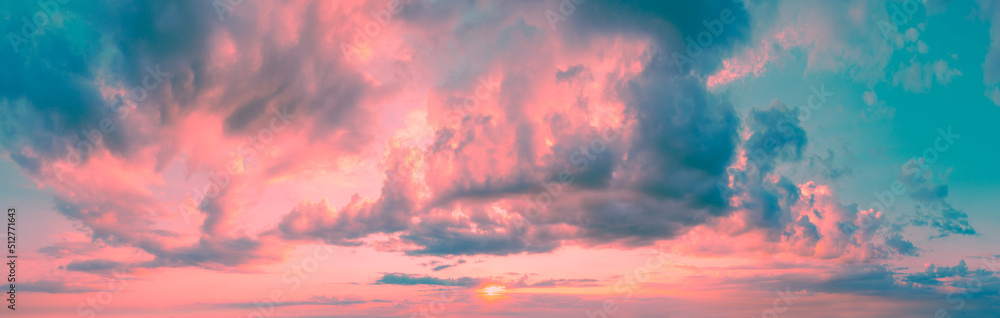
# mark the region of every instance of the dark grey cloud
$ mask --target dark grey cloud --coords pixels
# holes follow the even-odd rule
[[[117,269],[123,268],[125,264],[117,261],[102,259],[90,259],[92,260],[73,261],[66,265],[65,269],[70,271],[91,272],[105,272]]]
[[[703,52],[692,57],[693,63],[684,67],[694,69],[699,74],[709,74],[721,65],[722,59],[729,56],[733,50],[747,42],[751,34],[749,15],[745,8],[743,1],[723,0],[695,1],[631,1],[626,3],[610,0],[591,0],[576,6],[576,10],[567,19],[559,29],[567,39],[581,43],[592,40],[592,35],[609,34],[621,34],[651,37],[659,44],[663,61],[669,61],[668,67],[663,71],[677,73],[677,68],[673,64],[672,53],[686,54],[689,38],[697,42],[698,35],[704,32],[712,34],[712,41],[706,46],[698,45]],[[726,11],[734,22],[722,25],[717,34],[704,23],[719,19]],[[559,0],[553,0],[546,3],[549,8],[558,8]]]
[[[922,250],[909,241],[904,239],[901,234],[897,233],[893,233],[887,237],[885,242],[888,247],[894,250],[897,254],[901,255],[918,257]]]
[[[81,286],[68,285],[65,281],[59,280],[51,280],[43,279],[41,280],[30,281],[17,284],[17,291],[30,292],[52,293],[56,294],[69,293],[74,294],[100,291],[100,289]]]
[[[736,133],[739,123],[731,104],[725,100],[710,94],[698,79],[691,77],[680,77],[671,75],[655,63],[648,66],[642,77],[622,83],[621,92],[628,106],[627,113],[636,121],[635,142],[629,152],[629,161],[622,164],[643,172],[638,177],[639,188],[652,197],[678,199],[694,196],[697,206],[719,208],[725,206],[724,200],[716,190],[716,183],[725,177],[725,170],[733,158],[737,142]]]
[[[464,277],[452,279],[445,279],[428,276],[423,276],[400,273],[386,273],[373,284],[379,285],[418,285],[441,286],[471,287],[481,283],[483,281],[478,278]]]
[[[787,108],[784,103],[775,100],[765,109],[750,109],[746,123],[750,135],[743,145],[746,164],[744,169],[730,171],[735,181],[734,189],[727,189],[727,195],[745,195],[740,207],[748,212],[748,222],[751,226],[771,229],[770,238],[776,240],[781,237],[780,230],[789,222],[798,222],[807,229],[812,226],[808,219],[793,220],[790,215],[790,207],[797,202],[800,194],[798,187],[785,177],[780,177],[777,183],[768,182],[765,178],[781,163],[791,163],[801,161],[803,153],[808,144],[806,132],[801,126],[797,108]],[[813,237],[808,233],[801,233],[807,239]],[[719,182],[719,187],[729,182]],[[796,235],[793,233],[787,233],[783,235]]]
[[[949,203],[943,202],[938,204],[922,205],[916,206],[914,214],[911,219],[910,224],[916,226],[929,227],[938,231],[937,235],[931,236],[931,238],[941,238],[949,236],[953,234],[964,235],[976,235],[979,233],[971,225],[969,221],[968,214],[960,210],[953,208]]]
[[[556,81],[559,82],[570,81],[578,76],[587,71],[583,65],[576,65],[569,67],[563,71],[558,71],[556,74]]]
[[[950,291],[944,296],[950,305],[945,307],[957,317],[995,317],[1000,316],[1000,294],[1000,278],[995,271],[989,269],[996,269],[996,263],[987,263],[977,269],[970,269],[964,260],[960,260],[956,266],[940,266],[929,264],[923,272],[912,273],[903,277],[903,281],[930,288]]]
[[[487,230],[478,233],[470,230],[470,222],[457,222],[443,218],[429,218],[411,227],[401,238],[420,246],[416,249],[405,251],[409,255],[503,255],[518,254],[523,252],[534,253],[540,253],[552,251],[559,246],[559,242],[544,236],[544,229],[527,233],[517,231],[515,225],[508,222],[501,223],[496,221],[482,221],[475,223]],[[488,230],[496,227],[505,228],[505,231]]]
[[[904,219],[904,225],[927,227],[937,230],[939,234],[931,236],[931,238],[943,238],[953,234],[962,235],[978,235],[977,230],[970,224],[968,214],[960,209],[953,207],[948,198],[949,188],[945,180],[934,181],[934,172],[928,168],[924,167],[923,161],[910,160],[903,167],[903,173],[899,178],[908,193],[908,196],[918,203],[914,208],[914,214]]]
[[[905,279],[908,281],[919,283],[925,285],[941,285],[944,283],[937,278],[962,277],[969,275],[969,268],[964,260],[960,260],[958,265],[952,267],[944,266],[937,266],[933,264],[928,265],[924,272],[907,275]],[[990,272],[986,272],[986,274],[994,274]]]
[[[885,295],[899,288],[894,283],[894,271],[890,268],[883,265],[857,265],[853,266],[849,266],[850,270],[837,271],[817,284],[816,288],[825,292],[838,293],[845,293],[861,295]]]
[[[148,66],[163,64],[169,73],[173,71],[172,67],[197,62],[197,57],[207,53],[207,41],[215,17],[198,1],[173,1],[157,3],[107,3],[97,7],[76,1],[61,4],[59,10],[64,22],[62,27],[46,26],[44,35],[33,37],[18,55],[7,48],[0,50],[0,62],[9,75],[0,81],[0,101],[22,105],[15,113],[5,113],[11,108],[3,107],[6,117],[17,119],[21,123],[10,127],[2,146],[13,153],[27,148],[40,157],[33,160],[45,162],[66,157],[69,146],[86,139],[84,132],[97,129],[101,119],[118,117],[110,109],[115,104],[101,96],[99,84],[105,80],[99,77],[104,70],[112,83],[117,82],[129,88],[141,86]],[[140,147],[137,143],[142,136],[120,132],[104,136],[102,145],[113,153],[126,157]],[[11,5],[10,17],[29,16],[38,8],[37,3]],[[145,111],[165,96],[164,89],[151,89],[138,111]],[[20,29],[20,19],[9,19],[4,22],[5,29]],[[118,58],[109,60],[102,57],[110,50],[121,52]],[[110,65],[102,71],[94,61],[110,61]],[[125,123],[118,121],[119,129]]]
[[[924,166],[922,158],[920,161],[912,160],[908,161],[903,167],[903,175],[899,178],[907,188],[909,197],[921,203],[930,203],[943,202],[948,196],[948,187],[944,180],[938,180],[936,183],[933,172]]]
[[[752,133],[744,145],[749,165],[753,166],[763,174],[772,171],[777,163],[783,161],[796,161],[802,159],[802,154],[808,142],[805,131],[800,125],[798,108],[789,109],[781,101],[774,101],[767,109],[754,109],[750,111],[747,122],[748,127]]]

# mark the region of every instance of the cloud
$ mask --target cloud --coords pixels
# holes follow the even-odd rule
[[[919,256],[919,254],[922,250],[918,248],[911,242],[906,240],[898,233],[892,233],[886,240],[886,245],[900,255],[911,256]]]
[[[903,33],[894,32],[886,37],[874,27],[890,18],[884,3],[864,0],[854,0],[835,3],[814,0],[804,1],[783,0],[779,1],[745,1],[748,13],[753,19],[751,44],[737,51],[733,57],[726,60],[725,67],[710,79],[712,84],[722,84],[753,75],[757,76],[786,59],[778,58],[802,52],[806,59],[807,72],[842,72],[853,80],[872,86],[884,79],[887,67],[894,51],[904,47]]]
[[[274,301],[267,303],[270,306],[279,307],[302,306],[336,306],[341,307],[352,306],[371,303],[391,303],[390,301],[377,299],[373,299],[369,300],[360,298],[356,296],[343,296],[345,297],[332,296],[328,297],[324,296],[311,296],[308,300],[294,301]],[[215,306],[222,307],[249,308],[253,309],[260,308],[261,302],[239,302],[237,303],[215,304]]]
[[[953,234],[964,235],[976,235],[980,234],[969,224],[968,215],[964,212],[954,208],[949,203],[943,203],[926,206],[917,206],[915,210],[915,214],[911,223],[916,226],[926,226],[937,230],[938,234],[930,237],[933,238],[940,238],[949,236]]]
[[[865,91],[863,94],[863,100],[867,106],[857,117],[860,120],[866,122],[878,122],[887,119],[894,118],[896,109],[888,106],[887,106],[885,102],[878,99],[878,97],[874,91]]]
[[[986,268],[970,269],[964,260],[960,260],[957,265],[952,267],[927,264],[924,271],[909,274],[903,277],[903,281],[910,283],[914,286],[933,289],[946,294],[948,299],[954,299],[953,304],[960,300],[969,315],[977,315],[988,312],[996,312],[1000,307],[997,302],[1000,298],[1000,278],[997,274],[995,260],[987,260],[984,264]],[[957,306],[955,310],[962,310]]]
[[[381,198],[376,201],[366,200],[357,195],[353,196],[350,203],[338,211],[334,211],[325,200],[314,203],[304,202],[283,217],[276,230],[286,237],[297,239],[308,237],[316,237],[321,238],[332,244],[352,246],[359,244],[359,239],[374,233],[395,233],[406,229],[408,225],[408,215],[414,208],[415,190],[418,186],[416,182],[404,176],[410,176],[415,172],[410,161],[416,150],[412,149],[394,149],[390,154],[390,160],[386,163],[392,168],[386,171],[387,179],[383,182]]]
[[[69,271],[92,272],[107,272],[116,269],[120,269],[124,268],[126,264],[112,260],[98,259],[91,259],[93,260],[73,261],[66,265],[65,269]]]
[[[783,161],[796,161],[801,159],[803,151],[808,143],[805,130],[800,126],[799,113],[798,109],[789,109],[781,101],[774,101],[769,107],[763,110],[754,109],[750,111],[747,122],[747,127],[751,134],[744,143],[748,159],[753,161],[755,168],[759,170],[762,175],[772,171],[777,163]]]
[[[556,81],[561,82],[568,81],[584,74],[585,70],[583,65],[575,65],[575,66],[568,68],[564,71],[558,71],[556,74]]]
[[[819,155],[814,155],[809,157],[809,164],[810,168],[821,172],[823,176],[832,181],[835,181],[845,176],[849,176],[853,174],[853,170],[849,165],[843,164],[839,167],[834,166],[835,154],[832,149],[827,149],[827,157],[823,158]]]
[[[708,74],[721,66],[723,58],[727,57],[736,48],[747,42],[750,34],[750,15],[743,1],[716,0],[691,3],[680,1],[640,1],[624,6],[614,1],[598,0],[579,6],[567,22],[570,27],[560,29],[571,44],[592,39],[594,35],[613,33],[646,36],[650,37],[664,48],[664,59],[673,61],[672,53],[686,54],[689,43],[693,42],[704,33],[713,35],[709,45],[697,45],[702,52],[691,56],[693,63],[682,65],[685,70],[689,68],[701,74]],[[732,22],[716,24],[713,29],[706,25],[706,21],[722,20],[722,16],[727,15]],[[673,69],[677,69],[677,65],[669,65]]]
[[[985,58],[982,64],[983,73],[983,82],[986,87],[986,91],[985,95],[991,99],[995,105],[1000,106],[1000,29],[997,28],[995,21],[1000,21],[1000,6],[996,5],[993,1],[983,0],[976,0],[979,7],[978,14],[980,19],[992,22],[990,32],[990,44]]]
[[[95,239],[117,246],[132,245],[158,258],[148,266],[227,266],[279,260],[282,252],[272,239],[231,235],[242,212],[249,185],[265,183],[272,178],[286,178],[318,163],[314,160],[293,160],[305,152],[321,149],[332,156],[357,157],[374,135],[370,100],[386,93],[373,91],[374,84],[343,59],[339,43],[355,34],[349,26],[322,22],[321,16],[368,14],[354,4],[297,3],[293,5],[243,4],[223,23],[208,2],[181,1],[159,4],[120,3],[99,7],[63,6],[63,23],[47,28],[45,35],[34,38],[21,52],[38,58],[14,58],[12,50],[1,52],[6,70],[22,79],[5,83],[0,91],[0,113],[7,123],[0,144],[22,169],[54,191],[59,212],[91,229]],[[167,201],[147,190],[174,175],[177,164],[182,175],[200,181],[203,174],[213,175],[217,188],[173,183],[166,189]],[[178,192],[192,202],[189,216],[202,226],[203,233],[193,233],[187,225],[176,225]],[[292,22],[278,19],[253,24],[263,12],[315,22],[310,28],[292,28]],[[27,16],[37,10],[37,5],[11,5],[12,14]],[[67,63],[52,66],[38,61],[58,59]],[[259,171],[250,171],[249,161],[263,164]],[[110,15],[112,23],[87,23],[92,20],[106,21]],[[176,241],[193,242],[187,246],[176,246]]]
[[[863,94],[863,99],[866,104],[870,106],[874,105],[877,101],[878,103],[878,98],[875,92],[871,91],[865,91]]]
[[[925,64],[919,63],[915,58],[910,61],[910,65],[906,66],[901,63],[899,67],[899,71],[893,76],[893,85],[901,85],[907,91],[915,93],[921,93],[929,91],[935,81],[942,86],[947,86],[954,77],[963,75],[961,71],[949,67],[948,62],[943,60]]]
[[[17,290],[25,292],[35,292],[60,294],[65,293],[83,293],[100,291],[100,289],[91,288],[83,286],[75,286],[67,284],[65,281],[59,280],[49,280],[44,279],[40,280],[30,281],[17,284]]]
[[[834,155],[803,160],[810,145],[797,111],[777,100],[742,117],[725,94],[713,94],[712,87],[762,72],[791,49],[803,49],[810,71],[850,70],[849,77],[865,82],[882,80],[894,45],[870,31],[869,2],[721,1],[641,1],[624,5],[610,1],[589,1],[555,30],[541,13],[557,2],[516,2],[503,7],[471,1],[404,2],[394,22],[368,43],[352,43],[358,31],[346,22],[366,18],[375,3],[336,2],[244,3],[223,23],[204,2],[130,3],[73,11],[85,18],[118,17],[98,24],[69,21],[79,33],[57,28],[30,46],[43,60],[0,55],[15,81],[0,78],[0,117],[4,122],[0,143],[11,160],[54,193],[57,212],[83,227],[91,241],[114,248],[137,248],[140,259],[130,261],[98,253],[64,263],[70,272],[100,273],[117,268],[197,267],[224,270],[282,262],[299,242],[317,239],[339,246],[369,246],[406,256],[501,255],[553,252],[568,246],[630,249],[670,241],[675,252],[693,256],[792,255],[804,259],[857,265],[858,273],[833,272],[831,280],[813,284],[834,292],[869,292],[891,288],[894,273],[881,265],[891,257],[916,256],[923,250],[889,227],[883,213],[842,202],[834,185],[791,177],[790,168],[814,164],[831,182],[850,171],[833,168]],[[911,196],[925,205],[910,223],[937,229],[940,236],[975,233],[966,214],[945,202],[948,186],[915,187]],[[926,64],[911,60],[893,79],[906,90],[924,92],[962,75],[944,60]],[[468,277],[449,278],[385,272],[373,284],[473,287],[487,279]],[[673,53],[688,52],[689,39],[714,32],[705,24],[727,12],[734,18],[689,65],[673,65]],[[66,172],[62,168],[106,117],[117,126]],[[593,287],[600,282],[589,278],[557,278],[528,282],[526,278],[513,282],[523,287]],[[141,100],[131,100],[130,90],[142,85],[149,67],[159,67],[170,76]],[[364,304],[369,300],[335,297],[283,302],[279,306]],[[339,175],[352,174],[366,184],[347,182],[348,200],[326,199]],[[37,290],[82,290],[59,282],[42,281]],[[40,251],[54,257],[76,257],[55,244]],[[883,105],[872,91],[862,99],[876,110]],[[917,30],[904,34],[906,43],[919,43]],[[426,265],[436,273],[459,263]],[[41,63],[44,59],[66,61],[64,65]],[[705,235],[731,243],[698,240]],[[108,109],[124,98],[124,108]],[[765,17],[789,11],[773,21]]]
[[[733,19],[689,68],[706,75],[748,37],[749,15],[742,4],[726,0],[695,3],[650,1],[624,7],[597,0],[579,8],[565,28],[551,29],[542,13],[543,3],[520,3],[494,10],[459,1],[452,5],[403,3],[397,20],[375,41],[344,52],[339,44],[352,43],[357,31],[341,21],[366,15],[374,4],[305,2],[282,6],[265,3],[244,3],[221,21],[209,5],[196,1],[64,9],[77,16],[33,41],[30,54],[68,61],[64,66],[42,65],[34,59],[5,58],[13,76],[23,78],[0,89],[3,117],[12,123],[0,142],[16,164],[55,192],[57,211],[90,231],[92,239],[116,247],[138,247],[147,259],[129,266],[154,267],[198,266],[219,269],[281,261],[292,246],[285,242],[321,238],[334,245],[363,245],[378,233],[389,237],[381,246],[413,255],[500,255],[548,252],[566,244],[643,246],[674,237],[731,209],[716,184],[726,181],[726,168],[734,158],[739,121],[728,100],[708,93],[699,74],[677,73],[677,66],[664,64],[671,53],[686,50],[687,38],[711,32],[703,22],[731,14]],[[239,229],[254,208],[248,199],[272,183],[308,175],[317,169],[337,171],[346,161],[379,160],[367,151],[386,148],[384,183],[374,198],[357,195],[336,208],[320,197],[285,208],[275,227],[250,234]],[[425,120],[434,145],[381,143],[387,127],[375,123],[383,106],[405,94],[406,82],[429,81]],[[451,123],[445,118],[452,106],[473,95],[478,106]],[[73,271],[97,271],[122,261],[105,259],[71,262]],[[398,53],[412,48],[437,49],[443,42],[454,47],[439,55],[408,55]],[[574,181],[560,184],[549,204],[538,205],[566,170]],[[387,77],[360,68],[371,61],[385,62]],[[105,118],[116,127],[88,146]],[[83,23],[106,15],[127,17],[112,23]],[[164,75],[156,87],[142,86],[150,74]],[[483,13],[484,19],[461,19],[469,11]],[[394,41],[405,30],[414,43]],[[19,13],[32,14],[34,6],[15,6]],[[602,54],[574,54],[595,49]]]
[[[928,265],[924,272],[915,273],[906,276],[905,280],[925,285],[940,285],[944,283],[938,280],[938,278],[959,277],[963,277],[969,275],[969,270],[964,260],[960,260],[958,265],[953,267],[941,266],[939,267],[932,264]],[[987,274],[993,274],[989,272],[983,272]]]
[[[501,9],[488,13],[489,19],[466,21],[455,19],[454,12],[462,7],[431,9],[426,5],[404,7],[401,18],[419,31],[445,29],[442,25],[454,25],[447,37],[463,51],[497,46],[466,30],[491,28],[507,34],[498,50],[518,56],[517,62],[490,53],[477,57],[476,67],[445,69],[446,80],[430,90],[426,117],[433,130],[433,143],[427,147],[390,146],[387,158],[387,177],[377,198],[367,199],[358,196],[342,208],[328,207],[326,203],[304,203],[289,212],[273,232],[292,239],[331,236],[346,244],[361,244],[370,234],[385,234],[391,237],[381,244],[414,255],[500,255],[549,252],[564,244],[641,246],[679,235],[686,228],[727,212],[728,206],[716,184],[723,181],[735,147],[739,120],[728,101],[710,94],[696,76],[678,75],[674,66],[656,62],[683,46],[685,36],[695,36],[706,29],[701,20],[675,13],[682,8],[712,19],[728,9],[737,19],[693,68],[712,69],[724,53],[745,35],[743,6],[725,0],[695,4],[639,2],[640,8],[623,8],[599,1],[580,6],[569,22],[600,21],[552,32],[536,18],[518,19],[520,10]],[[607,57],[575,56],[553,65],[553,50],[602,49]],[[468,102],[467,110],[450,117],[455,106]],[[635,65],[627,69],[612,68],[606,61]],[[672,25],[664,30],[649,25]]]
[[[518,287],[529,288],[554,287],[592,287],[601,286],[598,282],[598,280],[592,279],[551,279],[539,281],[532,283],[528,283],[525,281],[527,277],[526,276],[516,283],[510,286],[512,288],[520,288]]]
[[[909,192],[909,196],[919,204],[914,207],[914,215],[909,218],[909,225],[928,227],[935,229],[939,232],[930,238],[943,238],[953,234],[964,235],[975,235],[979,234],[969,222],[967,213],[952,206],[948,199],[949,189],[944,180],[934,181],[934,172],[925,166],[925,162],[921,159],[908,161],[903,167],[904,174],[900,177]]]
[[[445,279],[428,276],[422,276],[400,273],[386,273],[373,284],[379,285],[419,285],[442,286],[473,287],[483,282],[481,279],[468,277],[464,277],[452,279]]]

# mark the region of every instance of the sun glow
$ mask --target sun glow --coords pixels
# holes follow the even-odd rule
[[[494,285],[492,286],[488,286],[483,289],[483,293],[488,296],[498,296],[506,294],[506,288],[503,286],[498,285]]]
[[[488,284],[479,290],[480,296],[488,302],[492,302],[501,299],[506,298],[507,290],[505,286],[498,284]]]

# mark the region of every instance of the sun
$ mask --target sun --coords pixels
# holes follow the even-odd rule
[[[493,286],[488,286],[483,289],[483,293],[488,296],[500,296],[506,294],[506,290],[505,286],[499,285],[491,285]]]
[[[491,302],[505,298],[506,298],[507,290],[505,286],[500,284],[493,283],[489,283],[479,290],[481,298],[482,298],[488,302]]]

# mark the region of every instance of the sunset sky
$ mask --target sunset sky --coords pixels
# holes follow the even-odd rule
[[[1000,317],[1000,15],[1000,3],[992,0],[628,0],[496,0],[174,0],[154,1],[0,1],[0,204],[16,210],[16,309],[0,308],[3,317]]]

